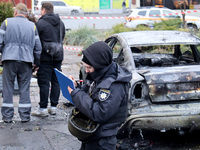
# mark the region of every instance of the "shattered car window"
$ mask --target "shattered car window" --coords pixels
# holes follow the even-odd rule
[[[196,64],[194,56],[192,49],[190,45],[167,45],[163,46],[151,46],[135,47],[131,47],[131,49],[135,63],[137,69],[139,67],[150,66],[148,67],[155,66],[153,67],[157,66],[159,67],[162,66],[172,66],[181,65],[192,64]]]

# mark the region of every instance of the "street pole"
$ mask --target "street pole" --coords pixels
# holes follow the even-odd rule
[[[183,26],[186,30],[187,27],[186,26],[185,18],[186,4],[186,0],[179,0],[179,4],[181,11],[182,17],[183,15]]]

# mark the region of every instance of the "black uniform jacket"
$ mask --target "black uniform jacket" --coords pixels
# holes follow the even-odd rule
[[[48,13],[44,15],[36,22],[36,25],[41,42],[41,43],[46,42],[60,42],[60,25],[61,27],[61,34],[62,42],[65,36],[65,28],[64,24],[60,19],[58,15],[53,13]],[[43,61],[51,61],[52,59],[52,58],[49,54],[45,52],[44,48],[43,48],[40,60]],[[62,61],[63,59],[63,52],[58,59],[57,57],[56,60],[57,61]],[[61,26],[60,24],[61,22]]]
[[[125,87],[129,82],[131,79],[131,75],[128,71],[123,69],[113,62],[111,66],[118,70],[113,73],[117,76],[113,76],[112,69],[109,69],[104,76],[103,80],[101,80],[101,82],[96,85],[92,92],[92,93],[91,97],[84,89],[78,89],[80,88],[75,89],[71,94],[72,98],[72,100],[76,106],[81,112],[94,121],[101,123],[99,127],[93,135],[93,136],[88,139],[89,140],[95,140],[99,139],[103,137],[114,136],[116,135],[119,127],[125,120],[127,116],[127,106],[128,92]],[[106,74],[111,74],[107,76]]]

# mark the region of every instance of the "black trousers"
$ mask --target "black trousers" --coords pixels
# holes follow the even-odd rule
[[[40,103],[39,101],[40,108],[47,108],[48,104],[48,99],[50,94],[50,100],[51,106],[56,107],[57,103],[58,104],[60,93],[60,88],[56,75],[54,71],[54,68],[56,68],[61,71],[61,65],[62,61],[41,61],[40,64],[39,69],[37,73],[38,83],[40,90]]]
[[[116,150],[116,146],[117,140],[115,136],[111,136],[113,137],[106,137],[99,140],[95,141],[82,142],[82,144],[80,150]]]

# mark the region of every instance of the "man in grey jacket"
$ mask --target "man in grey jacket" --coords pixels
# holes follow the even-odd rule
[[[42,50],[41,44],[36,27],[35,27],[34,23],[30,22],[26,17],[28,13],[27,6],[22,3],[18,3],[15,8],[14,14],[14,18],[7,18],[2,24],[0,30],[0,52],[3,54],[1,59],[3,66],[3,72],[2,76],[3,80],[3,101],[1,110],[2,116],[2,120],[7,123],[11,122],[14,115],[13,97],[14,85],[15,78],[17,77],[18,84],[19,88],[19,95],[20,99],[19,100],[18,111],[22,122],[26,122],[30,121],[31,104],[30,97],[30,83],[32,71],[37,70],[39,65],[40,59],[41,50]]]

